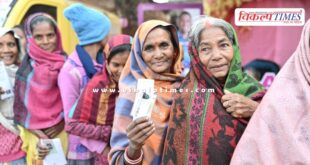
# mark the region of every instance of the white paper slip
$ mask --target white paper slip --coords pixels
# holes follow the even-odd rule
[[[41,144],[52,149],[50,151],[49,153],[45,158],[43,161],[43,164],[46,165],[63,165],[67,164],[67,162],[64,153],[61,143],[60,139],[58,138],[54,139],[40,139]]]
[[[156,99],[157,95],[155,94],[150,95],[146,93],[137,93],[133,108],[131,114],[133,116],[133,120],[134,120],[141,117],[151,117],[152,112]]]
[[[152,110],[156,100],[157,95],[156,94],[154,91],[154,80],[146,79],[138,79],[137,87],[138,91],[135,98],[134,104],[132,109],[131,114],[133,116],[133,120],[134,120],[140,117],[144,117],[146,116],[151,117]]]
[[[1,61],[0,62],[0,87],[1,87],[3,91],[4,89],[4,94],[1,95],[1,100],[3,100],[14,96],[12,85],[10,82],[10,79],[5,68],[5,64]]]

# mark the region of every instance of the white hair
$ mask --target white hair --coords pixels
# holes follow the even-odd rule
[[[196,20],[191,27],[189,34],[189,38],[195,48],[198,48],[198,46],[200,42],[200,35],[202,31],[206,28],[206,23],[210,24],[212,26],[221,28],[225,33],[229,39],[232,44],[234,45],[234,31],[229,23],[221,19],[216,18],[209,16],[201,15],[198,19],[194,19]]]

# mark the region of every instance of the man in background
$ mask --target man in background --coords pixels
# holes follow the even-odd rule
[[[177,34],[178,34],[179,41],[182,46],[183,50],[183,58],[182,62],[183,66],[183,70],[182,75],[186,75],[189,71],[190,67],[190,57],[188,51],[188,34],[192,23],[191,14],[186,11],[182,11],[179,16],[178,19],[178,29],[179,29]]]

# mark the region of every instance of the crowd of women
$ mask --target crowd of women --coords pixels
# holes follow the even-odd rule
[[[80,4],[74,4],[64,10],[65,17],[69,20],[79,39],[76,49],[69,55],[63,50],[60,31],[55,20],[44,12],[30,15],[24,24],[25,36],[19,35],[16,29],[0,29],[0,59],[4,64],[14,90],[14,96],[0,101],[0,164],[21,165],[25,164],[34,165],[43,164],[44,159],[52,149],[42,144],[40,139],[50,139],[59,138],[69,165],[140,164],[208,164],[212,165],[241,164],[309,164],[310,142],[309,121],[310,96],[310,20],[305,24],[298,48],[281,70],[272,86],[266,91],[259,82],[242,71],[240,50],[236,33],[232,26],[223,20],[207,16],[202,16],[194,22],[189,33],[189,52],[191,59],[190,72],[185,76],[181,75],[183,54],[179,46],[176,26],[156,19],[141,23],[133,37],[122,34],[108,37],[111,26],[110,20],[104,14]],[[136,96],[134,92],[118,92],[137,88],[138,79],[154,79],[154,88],[158,91],[177,91],[175,92],[158,92],[156,100],[150,116],[133,119],[131,113]],[[94,92],[94,89],[117,89],[105,92]],[[22,44],[22,39],[26,36],[27,42]],[[214,92],[201,92],[211,88]],[[4,91],[0,86],[1,95]]]

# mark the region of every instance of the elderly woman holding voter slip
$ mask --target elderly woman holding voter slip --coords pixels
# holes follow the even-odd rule
[[[182,79],[176,71],[177,60],[179,56],[179,47],[176,30],[174,26],[165,22],[154,20],[143,23],[136,32],[130,56],[121,75],[119,83],[120,93],[116,106],[111,138],[110,142],[111,146],[111,151],[109,154],[109,160],[110,164],[161,164],[163,147],[163,143],[166,133],[167,124],[169,117],[173,93],[169,92],[161,92],[153,93],[157,90],[158,92],[160,88],[170,90],[175,89],[175,85],[179,84]],[[137,93],[133,92],[137,89]]]
[[[223,20],[206,16],[201,16],[192,26],[190,31],[189,38],[190,39],[189,52],[191,56],[191,70],[188,77],[181,84],[180,89],[196,91],[194,92],[177,92],[174,97],[174,103],[172,107],[163,154],[163,164],[202,164],[206,165],[211,164],[229,164],[233,152],[247,124],[247,121],[256,109],[259,100],[261,99],[265,92],[264,88],[253,78],[242,72],[241,65],[240,52],[236,34],[231,25]],[[213,88],[215,92],[204,92],[209,90],[203,90]]]

